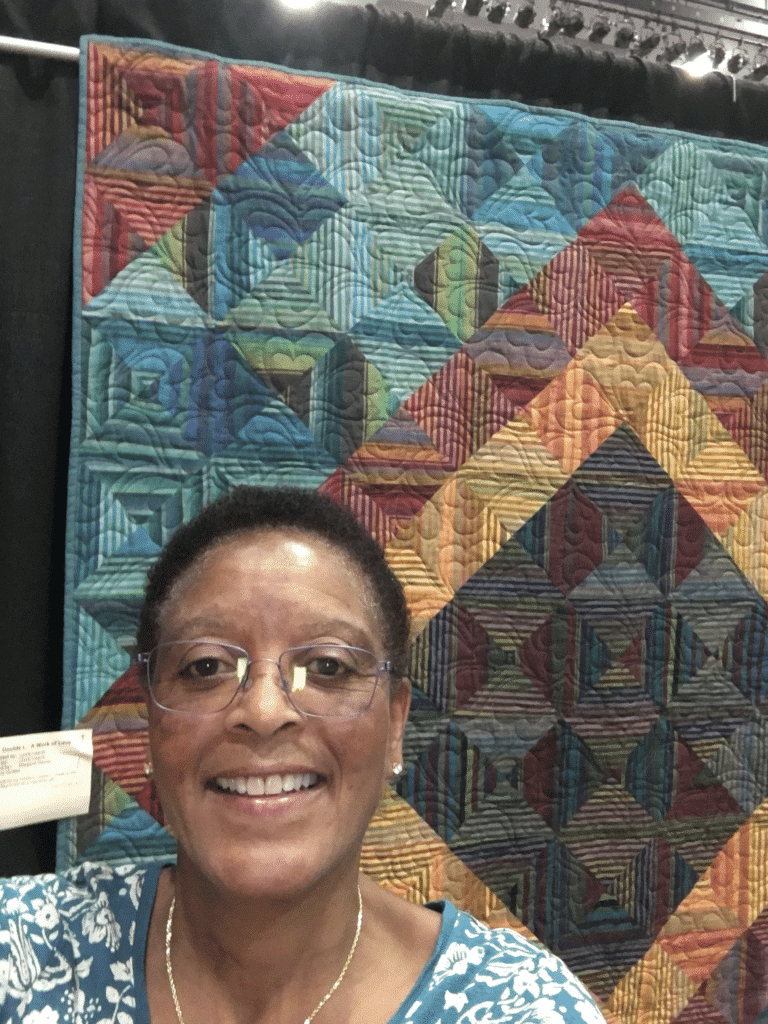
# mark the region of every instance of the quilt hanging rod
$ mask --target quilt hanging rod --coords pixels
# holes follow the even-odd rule
[[[20,53],[35,56],[64,60],[79,61],[80,51],[78,47],[57,44],[24,39],[4,35],[0,35],[0,51]]]

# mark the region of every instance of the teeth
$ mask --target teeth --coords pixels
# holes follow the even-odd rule
[[[283,780],[280,775],[271,775],[266,778],[265,783],[265,795],[276,795],[284,791]],[[290,775],[285,777],[286,782],[290,781],[292,791],[292,783],[293,779]]]
[[[217,777],[215,781],[217,786],[223,790],[251,796],[271,796],[311,787],[318,781],[318,775],[313,772],[304,773],[274,774],[266,776],[241,777],[237,778]]]

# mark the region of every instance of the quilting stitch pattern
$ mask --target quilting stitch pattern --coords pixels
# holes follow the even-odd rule
[[[370,828],[364,864],[371,873],[412,899],[451,898],[480,917],[535,933],[591,987],[609,1021],[755,1023],[767,1013],[765,835],[768,764],[766,619],[768,521],[766,151],[760,147],[492,102],[406,94],[378,85],[239,63],[158,45],[96,39],[88,47],[82,110],[80,327],[75,364],[64,723],[93,725],[97,763],[94,812],[61,830],[60,861],[150,859],[170,850],[154,793],[142,774],[145,710],[128,660],[144,572],[172,529],[216,495],[243,481],[316,486],[344,501],[379,540],[405,586],[414,621],[414,706],[407,734],[406,770]]]

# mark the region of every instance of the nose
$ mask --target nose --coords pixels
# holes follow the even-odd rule
[[[269,659],[255,659],[249,663],[247,673],[228,710],[230,718],[235,727],[244,728],[260,734],[271,734],[288,723],[301,721],[302,717],[292,705],[284,691],[277,662]]]

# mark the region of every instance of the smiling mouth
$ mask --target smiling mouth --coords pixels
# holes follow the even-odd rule
[[[314,772],[301,773],[273,774],[265,776],[243,777],[234,778],[226,777],[216,777],[213,781],[216,788],[221,791],[250,796],[276,796],[313,787],[319,782],[320,777]]]

